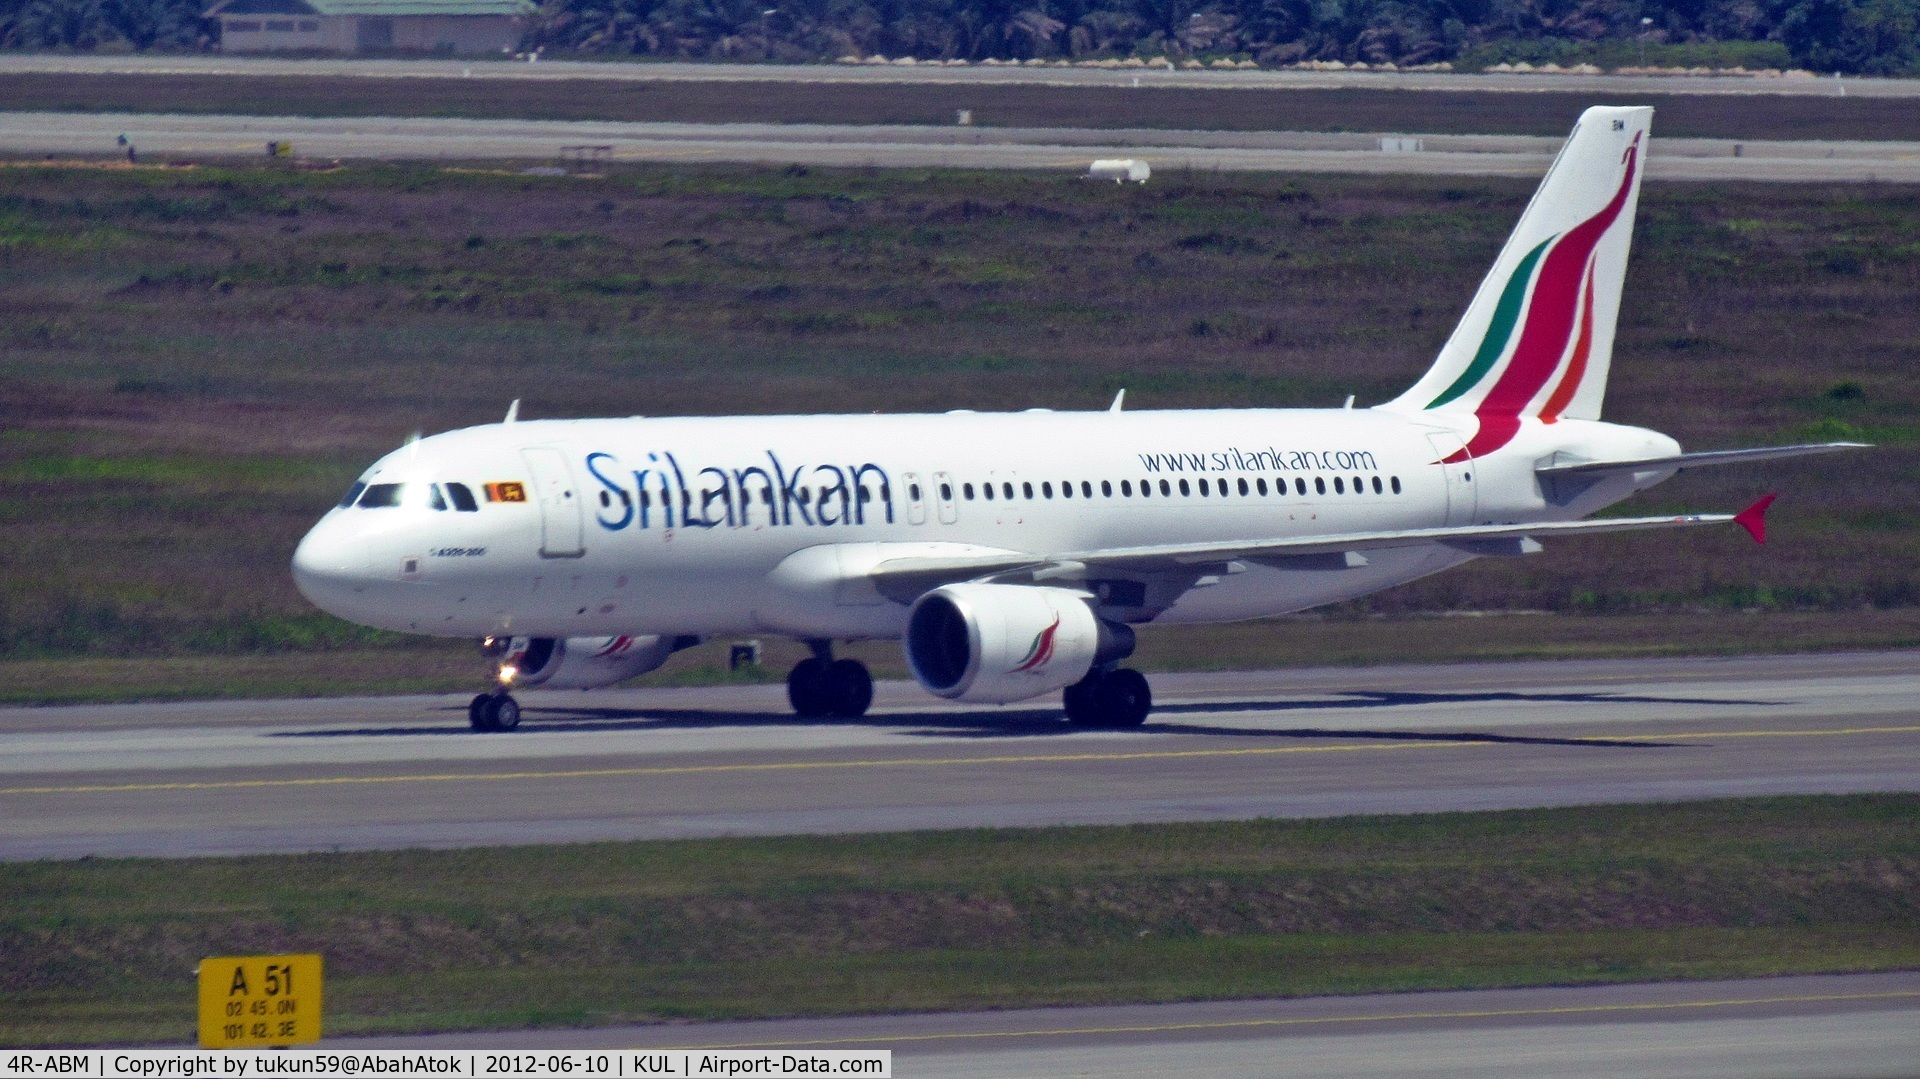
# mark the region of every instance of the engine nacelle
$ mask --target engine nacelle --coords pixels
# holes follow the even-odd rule
[[[1133,634],[1127,626],[1102,622],[1094,613],[1085,594],[1068,588],[964,583],[944,586],[919,597],[909,613],[904,647],[908,663],[920,685],[939,697],[974,702],[1008,703],[1058,690],[1080,681],[1094,664],[1124,657],[1133,651]]]
[[[488,643],[490,653],[496,655],[501,683],[514,686],[538,686],[557,689],[586,689],[602,687],[657,669],[675,652],[699,642],[697,637],[645,636],[584,637],[562,639],[518,637]]]

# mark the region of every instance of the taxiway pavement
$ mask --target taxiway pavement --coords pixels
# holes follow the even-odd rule
[[[1304,1078],[1365,1075],[1379,1079],[1438,1079],[1469,1075],[1491,1079],[1699,1079],[1912,1077],[1920,1060],[1920,972],[1884,974],[1244,1001],[469,1034],[336,1041],[329,1048],[603,1049],[738,1048],[789,1050],[865,1048],[893,1050],[895,1074],[921,1079],[1054,1079],[1083,1075],[1115,1079],[1200,1075],[1221,1079]]]
[[[523,692],[526,720],[513,734],[479,735],[467,730],[464,696],[0,709],[0,859],[470,846],[622,839],[1428,812],[1769,794],[1920,790],[1920,652],[1760,658],[1562,662],[1166,675],[1153,678],[1159,707],[1141,730],[1099,733],[1068,728],[1052,699],[999,708],[939,703],[909,684],[882,683],[873,713],[858,722],[801,723],[787,713],[781,687]]]
[[[1137,158],[1159,171],[1261,171],[1533,177],[1544,173],[1564,139],[1543,137],[1450,135],[1388,136],[1372,134],[790,124],[720,124],[436,118],[334,118],[156,114],[0,112],[0,154],[112,156],[124,136],[148,161],[262,156],[269,142],[290,142],[302,158],[570,163],[578,171],[603,162],[699,162],[861,167],[1056,169],[1084,171],[1095,158]],[[1656,139],[1648,160],[1648,176],[1666,180],[1920,182],[1920,142]]]

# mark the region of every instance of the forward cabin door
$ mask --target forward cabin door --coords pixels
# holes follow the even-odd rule
[[[1444,469],[1447,501],[1446,525],[1451,526],[1474,524],[1477,513],[1477,499],[1473,476],[1475,465],[1471,458],[1454,463],[1439,465]],[[1428,437],[1438,461],[1444,461],[1464,449],[1465,443],[1457,436],[1450,433],[1430,433]]]
[[[584,507],[565,454],[554,447],[535,447],[522,450],[522,455],[534,482],[542,520],[542,542],[540,554],[549,558],[575,558],[584,556]]]

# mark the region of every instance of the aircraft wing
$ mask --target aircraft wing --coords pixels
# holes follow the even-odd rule
[[[1692,514],[1688,515],[1446,527],[1355,533],[1223,543],[1173,544],[1079,552],[1062,556],[1062,560],[1102,566],[1148,568],[1159,566],[1223,562],[1240,559],[1284,566],[1290,561],[1433,543],[1448,545],[1476,554],[1524,553],[1524,541],[1536,537],[1595,534],[1646,529],[1688,527],[1736,522],[1743,514]]]
[[[1734,464],[1869,448],[1870,444],[1853,442],[1822,443],[1687,453],[1666,457],[1621,461],[1583,462],[1545,465],[1534,470],[1541,478],[1567,478],[1580,477],[1598,479],[1610,474],[1641,472]]]
[[[1517,555],[1539,550],[1535,537],[1586,535],[1624,531],[1738,523],[1764,543],[1764,513],[1775,497],[1770,494],[1738,514],[1705,514],[1425,528],[1222,542],[1153,545],[1068,552],[1049,555],[1001,552],[945,557],[905,557],[881,561],[868,572],[882,592],[895,597],[957,581],[999,577],[1033,581],[1084,579],[1104,569],[1139,572],[1172,571],[1204,572],[1203,567],[1243,560],[1282,567],[1327,568],[1365,565],[1364,551],[1437,543],[1479,555]]]

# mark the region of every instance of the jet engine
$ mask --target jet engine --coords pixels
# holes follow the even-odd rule
[[[1015,585],[966,583],[942,586],[919,597],[909,613],[904,646],[909,665],[920,684],[936,696],[972,702],[1008,703],[1033,697],[1078,683],[1095,664],[1118,660],[1132,653],[1134,640],[1130,627],[1098,619],[1083,592],[1062,588]]]
[[[675,652],[698,643],[697,636],[639,636],[583,637],[561,639],[537,637],[490,638],[482,648],[497,661],[500,680],[503,685],[575,689],[588,689],[606,686],[657,669]]]

